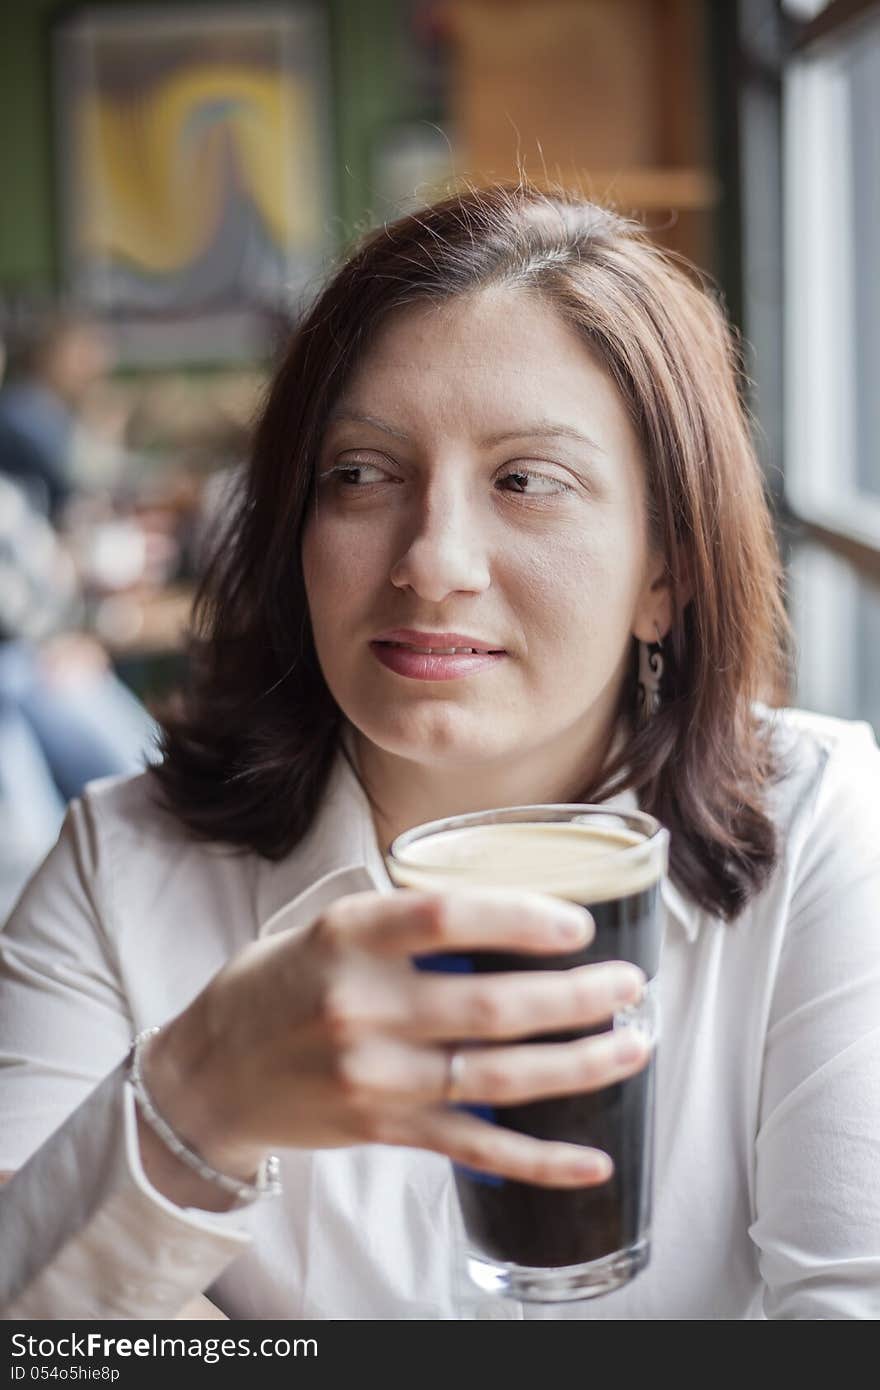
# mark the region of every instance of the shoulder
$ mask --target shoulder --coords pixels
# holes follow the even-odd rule
[[[184,862],[193,867],[203,866],[211,872],[222,864],[241,865],[258,856],[223,842],[202,840],[195,836],[165,804],[160,785],[149,770],[136,775],[116,776],[97,780],[88,784],[78,800],[72,803],[70,812],[80,836],[87,838],[97,858],[117,868],[172,867]]]
[[[239,905],[242,897],[250,892],[257,856],[226,844],[197,840],[163,803],[160,786],[149,771],[137,775],[102,779],[88,784],[80,798],[71,805],[62,838],[68,838],[70,857],[76,861],[77,871],[100,900],[107,929],[113,933],[132,931],[159,911],[174,920],[210,900],[215,913],[222,904]]]
[[[79,799],[72,804],[72,813],[80,828],[94,837],[96,850],[104,844],[128,843],[172,855],[183,850],[188,842],[184,828],[162,804],[159,785],[148,770],[134,776],[115,776],[101,779],[88,783]]]
[[[871,726],[865,722],[844,720],[795,709],[763,710],[760,716],[768,721],[774,748],[779,758],[780,776],[770,793],[771,811],[779,835],[780,867],[793,912],[835,899],[835,916],[848,911],[851,918],[873,923],[877,912],[868,905],[880,901],[880,749]]]
[[[151,877],[161,880],[182,860],[203,849],[192,842],[183,827],[161,804],[158,786],[149,771],[133,776],[115,776],[90,782],[68,806],[56,844],[34,874],[23,898],[51,890],[62,895],[76,884],[94,903],[100,902],[106,887],[127,883],[130,890]]]
[[[867,745],[877,747],[877,741],[870,724],[865,721],[850,720],[793,707],[774,708],[756,701],[753,708],[758,719],[773,730],[782,740],[805,747],[820,747],[829,751],[839,746]]]
[[[880,781],[880,749],[871,726],[865,721],[852,721],[795,708],[772,708],[756,703],[754,713],[767,732],[777,761],[779,776],[771,794],[773,817],[790,827],[793,821],[813,813],[830,798],[857,803],[876,800]]]
[[[169,831],[177,824],[173,816],[162,805],[159,787],[150,769],[134,775],[117,775],[90,781],[85,788],[80,799],[90,814],[110,822],[141,831],[147,829],[157,832]]]
[[[256,935],[257,925],[255,903],[261,863],[255,855],[224,844],[199,842],[161,805],[158,785],[150,774],[92,782],[70,806],[57,843],[26,886],[2,934],[7,950],[40,951],[48,958],[82,962],[100,957],[125,979],[127,989],[143,1003],[143,991],[166,979],[165,964],[174,961],[174,990],[195,993],[204,982],[206,970],[214,970]],[[150,1003],[162,1008],[164,995]]]

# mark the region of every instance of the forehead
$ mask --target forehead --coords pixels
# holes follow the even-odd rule
[[[573,425],[602,424],[614,434],[629,428],[625,406],[609,375],[577,332],[537,292],[500,286],[438,303],[418,303],[396,310],[383,324],[348,383],[341,404],[353,409],[443,417],[452,425],[476,414],[483,423],[488,415],[499,415],[501,424],[510,411],[544,418],[555,416]]]

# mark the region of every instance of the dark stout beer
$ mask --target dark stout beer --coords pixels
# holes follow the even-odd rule
[[[457,817],[456,828],[417,838],[403,845],[389,864],[398,886],[440,890],[462,884],[529,888],[579,902],[589,910],[597,924],[594,939],[580,951],[547,957],[493,951],[420,958],[423,969],[480,972],[555,970],[604,961],[627,960],[641,967],[650,982],[638,1022],[651,1027],[654,986],[661,951],[662,920],[658,898],[665,857],[665,831],[660,846],[627,827],[626,820],[598,814],[551,821],[463,824],[477,817]],[[586,1145],[608,1152],[615,1166],[610,1180],[599,1186],[571,1190],[551,1189],[456,1167],[456,1182],[467,1233],[472,1246],[490,1260],[536,1270],[588,1265],[629,1250],[635,1263],[630,1275],[647,1260],[647,1234],[650,1228],[655,1069],[654,1057],[640,1074],[600,1091],[504,1107],[468,1107],[476,1114],[524,1134]],[[610,1018],[595,1028],[522,1040],[560,1041],[605,1031],[614,1025]]]

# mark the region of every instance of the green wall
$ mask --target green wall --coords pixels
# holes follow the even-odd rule
[[[0,287],[58,284],[58,249],[55,232],[55,170],[53,160],[53,113],[51,79],[51,27],[53,19],[76,8],[53,0],[0,0]],[[371,209],[370,168],[373,143],[385,124],[402,116],[401,100],[398,0],[316,0],[327,16],[333,76],[330,110],[334,137],[337,231],[340,242],[347,240]],[[109,8],[117,7],[112,0],[103,0]]]
[[[55,249],[53,229],[54,207],[52,184],[50,87],[48,21],[57,4],[52,0],[6,0],[0,20],[0,283],[44,283],[54,277]]]

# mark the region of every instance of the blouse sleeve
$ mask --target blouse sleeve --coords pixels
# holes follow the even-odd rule
[[[805,834],[785,849],[793,877],[790,912],[779,964],[767,1034],[756,1157],[756,1218],[749,1232],[759,1249],[766,1317],[786,1319],[875,1319],[880,1316],[880,753],[868,725],[847,725],[829,752],[810,807],[804,809]]]
[[[19,1170],[0,1191],[0,1315],[6,1318],[168,1318],[215,1279],[222,1269],[250,1243],[240,1212],[212,1213],[177,1207],[152,1188],[140,1165],[134,1104],[123,1061],[130,1043],[131,1023],[111,943],[102,926],[102,851],[87,804],[76,802],[69,812],[58,843],[30,883],[0,936],[0,1170]]]

